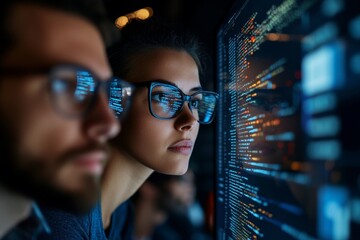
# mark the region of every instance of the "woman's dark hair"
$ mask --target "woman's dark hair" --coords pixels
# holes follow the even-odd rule
[[[108,50],[108,53],[113,71],[115,75],[122,78],[126,78],[131,69],[132,61],[137,55],[150,50],[161,48],[167,48],[186,52],[193,58],[197,65],[200,76],[203,70],[203,63],[201,60],[203,56],[200,46],[196,38],[188,33],[179,31],[156,18],[151,18],[147,20],[136,20],[131,22],[126,26],[123,29],[121,33],[121,41],[117,43]]]
[[[107,17],[104,7],[101,0],[1,0],[0,3],[0,59],[4,53],[11,45],[14,41],[11,36],[7,29],[7,25],[8,21],[9,13],[13,7],[19,4],[27,4],[38,5],[51,8],[78,15],[90,21],[98,28],[102,35],[104,40],[107,45],[111,45],[113,43],[113,39],[116,39],[116,33],[114,24],[111,23]]]

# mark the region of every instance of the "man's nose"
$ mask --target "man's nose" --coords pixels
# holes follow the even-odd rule
[[[93,139],[101,143],[103,143],[110,139],[114,137],[119,133],[121,129],[121,125],[120,121],[116,117],[114,112],[109,106],[109,101],[107,96],[102,90],[97,99],[96,103],[90,111],[88,116],[87,127],[87,131],[89,136]]]

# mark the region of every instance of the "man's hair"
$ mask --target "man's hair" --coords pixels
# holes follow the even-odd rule
[[[104,40],[107,45],[111,45],[114,40],[119,32],[115,27],[115,25],[110,23],[110,22],[106,15],[105,8],[102,4],[101,0],[1,0],[0,3],[0,59],[5,51],[10,47],[13,40],[11,36],[6,27],[7,23],[8,15],[11,10],[15,5],[22,4],[31,4],[38,5],[51,8],[78,15],[86,19],[95,25],[99,30],[102,35]]]
[[[152,50],[162,48],[167,48],[186,52],[193,58],[197,65],[200,75],[202,74],[203,68],[203,61],[202,63],[203,53],[201,47],[196,37],[185,32],[180,31],[156,18],[151,18],[147,20],[135,20],[131,22],[126,26],[125,26],[121,32],[121,41],[112,46],[108,51],[111,66],[115,75],[122,78],[126,78],[132,67],[132,61],[140,54]]]

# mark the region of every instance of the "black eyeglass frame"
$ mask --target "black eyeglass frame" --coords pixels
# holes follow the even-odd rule
[[[107,79],[100,80],[98,76],[91,71],[86,68],[79,65],[66,63],[64,64],[57,64],[53,66],[45,66],[34,68],[21,68],[13,67],[9,68],[5,67],[0,68],[0,75],[7,76],[13,76],[36,75],[47,75],[47,89],[50,94],[50,99],[55,111],[67,118],[72,118],[76,117],[83,118],[91,111],[91,109],[96,103],[101,88],[105,89],[109,100],[110,84],[115,80],[120,81],[123,86],[121,87],[127,87],[131,89],[132,94],[135,90],[135,86],[132,84],[120,78],[113,76]],[[91,75],[95,84],[93,94],[87,106],[78,114],[73,114],[67,113],[59,107],[56,103],[56,93],[52,88],[52,84],[55,80],[56,74],[59,69],[68,69],[72,70],[76,73],[81,71],[86,72]],[[122,117],[127,110],[131,100],[131,93],[128,100],[129,103],[124,106],[124,110],[121,114]]]
[[[191,98],[195,95],[202,93],[209,94],[214,96],[217,102],[219,98],[219,94],[211,91],[199,90],[190,95],[185,94],[183,91],[174,84],[168,81],[159,79],[155,79],[157,80],[143,81],[145,82],[139,82],[131,83],[138,88],[141,87],[147,87],[148,89],[148,105],[151,115],[156,118],[162,120],[167,120],[175,118],[180,114],[184,107],[185,102],[188,102],[188,106],[191,112],[192,112],[192,108],[190,102]],[[182,97],[182,105],[180,109],[171,117],[160,117],[153,113],[153,110],[151,104],[152,99],[151,98],[152,89],[157,86],[170,86],[176,88],[180,93]],[[210,124],[213,120],[215,115],[216,109],[216,104],[213,111],[213,112],[209,121],[205,122],[201,121],[197,119],[197,121],[201,124]]]
[[[134,85],[120,78],[112,76],[110,78],[101,80],[96,74],[89,70],[80,66],[74,65],[59,65],[54,67],[50,70],[48,80],[49,78],[49,83],[55,79],[51,79],[51,75],[59,68],[66,68],[70,69],[73,68],[77,73],[82,71],[86,72],[92,76],[94,83],[94,90],[90,100],[87,107],[81,111],[83,112],[76,115],[68,114],[64,113],[64,111],[60,109],[57,109],[58,112],[63,112],[60,114],[66,115],[71,118],[74,117],[84,118],[90,112],[92,107],[94,107],[99,96],[100,90],[103,89],[105,90],[109,102],[110,104],[110,86],[113,81],[119,81],[122,86],[120,87],[125,88],[123,87],[131,88],[131,92],[135,91]],[[130,104],[131,100],[131,93],[129,97],[128,95],[127,104],[123,108],[123,112],[118,115],[115,114],[117,118],[122,118],[127,110]],[[52,99],[56,97],[56,93],[53,93],[52,89],[48,89],[50,90]],[[53,99],[52,101],[55,109],[59,108],[55,103],[56,99]],[[115,109],[111,109],[116,113]],[[51,83],[48,87],[51,88]],[[108,107],[111,108],[109,103]]]

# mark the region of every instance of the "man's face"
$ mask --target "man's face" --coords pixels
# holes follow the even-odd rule
[[[117,134],[119,130],[119,124],[111,110],[107,106],[107,100],[104,93],[100,93],[92,109],[84,118],[66,118],[53,107],[48,89],[48,75],[44,73],[31,73],[31,69],[36,69],[64,64],[75,64],[88,69],[104,81],[112,75],[107,62],[102,40],[98,31],[91,23],[80,17],[49,8],[24,4],[15,6],[9,16],[7,25],[13,37],[12,45],[2,58],[0,63],[1,69],[27,69],[27,74],[6,75],[0,76],[0,136],[1,140],[0,175],[1,184],[35,199],[53,205],[75,211],[85,211],[97,200],[99,182],[108,153],[106,141]]]

